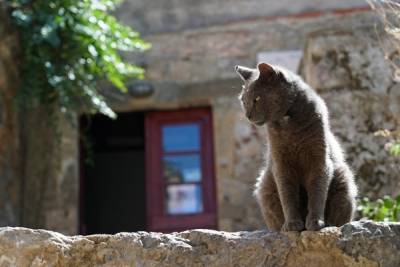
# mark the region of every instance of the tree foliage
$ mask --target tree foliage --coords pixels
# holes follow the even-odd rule
[[[107,80],[122,91],[126,91],[125,82],[132,78],[142,78],[144,73],[140,67],[124,62],[119,53],[121,51],[142,52],[151,46],[141,39],[138,33],[134,31],[129,27],[121,25],[111,13],[121,1],[111,0],[6,0],[11,10],[11,17],[19,32],[21,51],[20,73],[22,78],[18,97],[24,104],[33,105],[51,105],[55,103],[60,107],[62,112],[66,113],[83,107],[89,112],[100,112],[111,117],[115,117],[114,112],[109,108],[99,90],[98,85],[99,80]]]

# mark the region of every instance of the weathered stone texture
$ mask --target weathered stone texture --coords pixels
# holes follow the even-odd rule
[[[388,152],[384,149],[385,139],[374,136],[374,132],[383,129],[393,130],[399,127],[400,117],[398,110],[400,105],[399,90],[399,85],[394,83],[390,64],[385,58],[384,52],[390,53],[393,49],[389,44],[387,36],[371,27],[364,27],[357,30],[340,32],[328,32],[316,34],[310,38],[304,51],[303,68],[304,79],[319,92],[326,101],[330,112],[332,128],[343,144],[350,164],[356,173],[357,182],[360,187],[360,196],[380,197],[386,194],[400,194],[400,160],[389,156]]]
[[[5,3],[0,1],[0,211],[0,226],[14,226],[21,225],[33,227],[42,227],[63,232],[69,234],[76,233],[78,222],[78,141],[77,128],[56,118],[57,114],[49,114],[49,109],[42,107],[32,108],[23,108],[15,102],[20,78],[18,73],[19,59],[19,49],[17,32],[9,20],[9,14]]]
[[[400,87],[391,81],[391,70],[385,61],[374,31],[374,25],[378,20],[374,12],[328,13],[322,16],[284,17],[279,16],[311,11],[324,11],[339,8],[348,8],[364,5],[363,1],[315,1],[311,4],[307,1],[288,1],[284,2],[252,0],[248,1],[205,1],[162,0],[158,1],[127,1],[116,13],[124,21],[145,33],[146,39],[153,44],[153,48],[143,55],[125,55],[125,58],[145,67],[148,80],[155,86],[155,94],[147,98],[132,98],[111,90],[105,90],[113,108],[118,111],[173,109],[208,106],[212,107],[214,126],[214,141],[218,207],[219,229],[232,231],[258,229],[264,227],[256,202],[252,195],[253,185],[263,162],[265,129],[251,126],[243,116],[237,97],[242,84],[232,69],[235,64],[255,66],[257,53],[276,50],[302,50],[307,42],[303,64],[303,73],[306,80],[318,90],[327,101],[331,114],[333,128],[349,155],[349,162],[356,172],[362,195],[376,196],[399,193],[399,162],[389,157],[383,147],[385,140],[373,136],[373,132],[382,128],[392,128],[396,126],[396,117],[400,112]],[[55,154],[53,175],[47,184],[41,222],[43,227],[69,234],[76,233],[78,221],[78,131],[63,123],[67,128],[61,129],[61,148]],[[21,185],[10,167],[0,169],[0,225],[19,225],[19,190]],[[13,49],[7,41],[0,26],[0,74],[11,69],[12,60],[3,61]],[[0,134],[3,129],[5,114],[4,95],[0,96]],[[5,75],[0,75],[0,92],[3,88],[2,83]],[[41,166],[39,158],[34,161]],[[37,170],[33,165],[32,172]]]
[[[34,228],[42,228],[55,230],[68,234],[76,233],[78,225],[78,162],[79,158],[78,151],[78,141],[77,128],[71,125],[71,121],[66,121],[62,114],[58,113],[56,108],[51,109],[47,106],[32,107],[17,110],[21,118],[21,135],[19,139],[21,144],[21,153],[18,158],[22,161],[19,166],[22,170],[21,175],[14,178],[19,180],[21,191],[20,199],[21,205],[21,217],[18,225]]]
[[[75,122],[67,121],[65,119],[60,124],[62,128],[58,131],[63,134],[55,138],[60,138],[58,150],[59,164],[61,165],[56,166],[56,172],[50,181],[48,185],[43,208],[45,217],[45,222],[42,228],[49,229],[67,234],[73,234],[77,233],[78,227],[79,193],[79,142],[78,129]],[[73,121],[77,121],[75,117]]]
[[[18,171],[17,166],[19,151],[18,132],[18,121],[17,116],[13,109],[14,105],[14,99],[17,88],[18,80],[18,73],[16,65],[17,61],[18,44],[17,37],[10,24],[4,5],[0,2],[0,211],[0,225],[18,225],[19,219],[19,196],[20,184],[18,178]]]
[[[376,130],[395,127],[396,121],[395,117],[399,112],[399,91],[392,81],[390,65],[385,61],[381,46],[388,46],[384,35],[379,42],[374,25],[381,31],[376,14],[372,12],[353,13],[299,18],[278,18],[274,20],[257,19],[177,32],[150,35],[146,37],[153,45],[152,49],[139,59],[146,66],[147,78],[155,87],[155,95],[145,99],[128,99],[122,95],[110,94],[114,108],[121,110],[169,109],[204,106],[211,106],[214,120],[214,139],[218,205],[219,229],[230,231],[260,229],[264,225],[252,192],[255,179],[263,165],[263,155],[265,151],[265,129],[252,127],[244,117],[237,98],[241,84],[232,67],[237,64],[255,66],[258,52],[265,51],[298,49],[303,50],[307,43],[302,66],[305,80],[318,90],[326,101],[330,110],[332,126],[349,156],[349,162],[356,173],[362,196],[380,197],[384,194],[396,194],[400,188],[399,165],[397,160],[389,156],[383,147],[386,140],[372,135]],[[129,55],[128,60],[136,60],[139,58]]]
[[[311,1],[305,0],[298,0],[294,1],[288,0],[279,1],[269,0],[250,0],[246,1],[234,0],[227,1],[225,0],[205,1],[187,0],[155,0],[149,1],[133,0],[129,0],[124,2],[118,10],[117,14],[125,23],[132,26],[136,29],[145,34],[160,32],[178,31],[208,26],[218,24],[239,21],[261,17],[271,17],[293,15],[293,14],[311,12],[324,12],[337,9],[356,8],[366,6],[366,2],[362,0],[336,0],[332,1],[316,0]]]
[[[256,63],[257,53],[276,50],[302,50],[309,35],[316,32],[330,30],[352,31],[364,25],[372,26],[378,21],[376,15],[371,12],[362,12],[343,15],[335,15],[331,14],[324,16],[297,18],[278,18],[274,20],[265,20],[261,19],[234,23],[226,25],[221,25],[175,33],[154,34],[145,38],[154,45],[151,50],[139,57],[132,54],[125,56],[129,60],[140,63],[146,67],[146,79],[153,81],[174,82],[180,84],[189,84],[223,80],[237,78],[232,70],[234,65],[252,65]]]
[[[221,232],[209,230],[192,230],[179,233],[167,234],[141,232],[135,233],[121,233],[114,235],[66,236],[55,232],[8,227],[0,229],[0,266],[135,266],[265,266],[294,266],[299,267],[328,266],[357,266],[361,267],[378,266],[386,267],[400,265],[400,224],[394,223],[355,222],[339,228],[326,228],[319,232],[289,232],[285,233],[261,231],[253,232]]]
[[[227,97],[222,97],[215,99],[212,103],[213,107],[214,125],[214,136],[216,160],[215,164],[216,168],[217,185],[219,229],[230,231],[235,231],[247,229],[259,229],[264,227],[261,215],[253,194],[254,183],[260,169],[263,165],[263,157],[265,138],[263,137],[265,129],[252,126],[243,115],[237,98]]]

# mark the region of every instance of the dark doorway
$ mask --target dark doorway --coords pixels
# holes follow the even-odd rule
[[[107,233],[111,234],[124,231],[138,231],[146,229],[145,190],[145,160],[144,127],[144,113],[121,113],[115,121],[102,115],[82,116],[80,123],[81,135],[81,193],[80,230],[81,234]]]

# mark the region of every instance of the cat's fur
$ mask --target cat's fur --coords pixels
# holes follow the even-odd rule
[[[342,149],[330,129],[327,107],[323,99],[298,76],[283,68],[260,62],[256,69],[252,69],[236,65],[236,71],[244,82],[243,89],[239,97],[247,118],[253,123],[259,126],[266,124],[267,128],[267,142],[266,167],[261,173],[256,184],[255,194],[267,225],[269,229],[287,231],[318,230],[326,226],[340,226],[352,220],[355,209],[355,199],[357,190],[352,173],[344,159]]]

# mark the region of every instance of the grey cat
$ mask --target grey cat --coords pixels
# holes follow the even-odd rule
[[[261,172],[256,184],[255,195],[259,204],[266,223],[269,229],[287,231],[318,230],[326,226],[340,226],[352,220],[354,215],[357,190],[352,173],[345,161],[342,150],[330,128],[327,108],[325,103],[310,86],[305,83],[299,76],[283,68],[265,63],[259,63],[256,69],[239,66],[235,66],[236,71],[244,82],[243,89],[239,97],[247,118],[253,123],[259,126],[266,124],[267,128],[267,141],[266,168]]]

